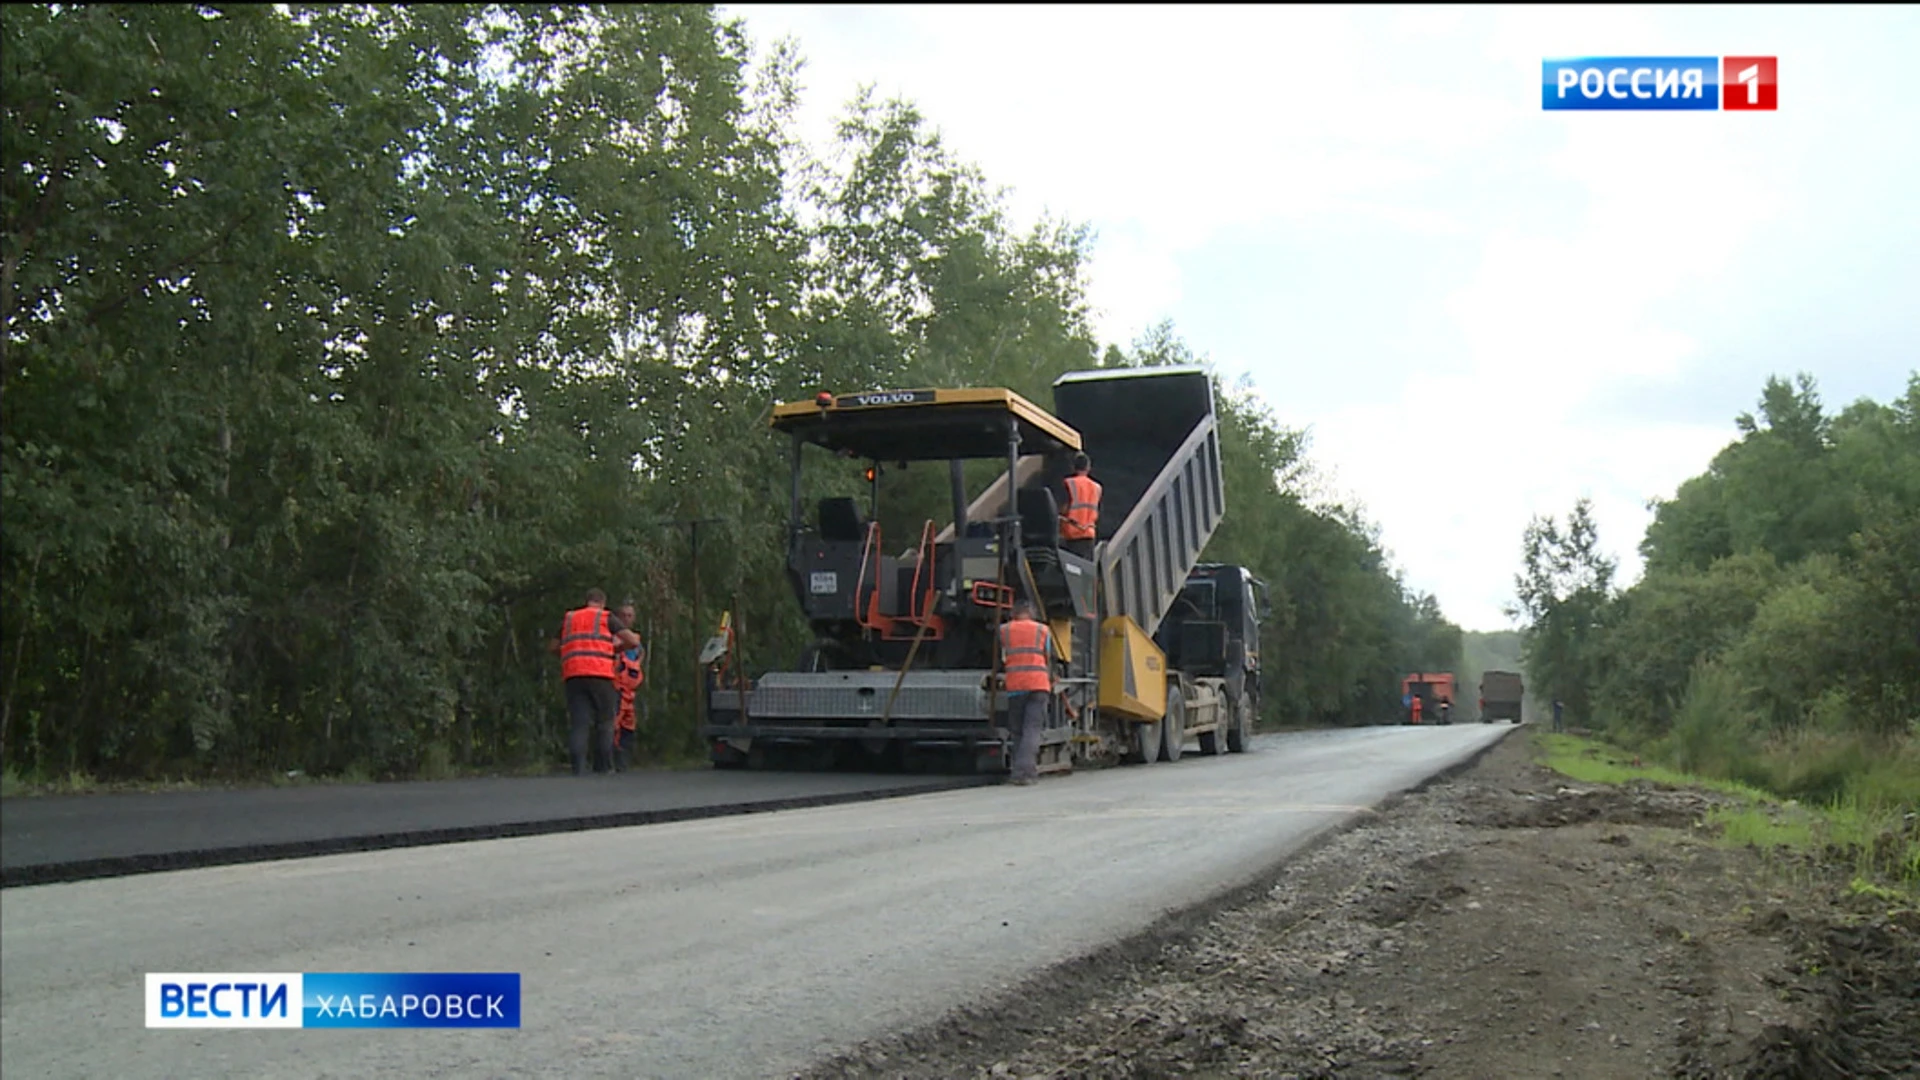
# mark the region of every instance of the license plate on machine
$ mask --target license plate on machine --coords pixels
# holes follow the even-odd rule
[[[810,592],[816,595],[838,593],[837,572],[829,571],[815,571],[810,574]]]

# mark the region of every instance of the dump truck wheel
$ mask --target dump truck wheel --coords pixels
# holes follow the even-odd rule
[[[1160,722],[1147,723],[1124,721],[1132,727],[1130,744],[1127,759],[1130,763],[1147,764],[1156,761],[1159,754],[1162,738]]]
[[[1198,738],[1201,754],[1209,756],[1218,756],[1228,752],[1227,738],[1237,720],[1234,702],[1223,698],[1219,707],[1220,714],[1213,730],[1201,733]]]
[[[1225,733],[1231,722],[1229,718],[1213,730],[1201,733],[1198,737],[1199,749],[1204,756],[1217,756],[1226,753],[1225,742]]]
[[[1177,686],[1170,686],[1167,693],[1166,712],[1161,725],[1163,740],[1160,753],[1160,761],[1175,762],[1180,759],[1186,735],[1186,705],[1183,694]]]
[[[1249,696],[1243,692],[1233,702],[1231,723],[1227,731],[1226,741],[1227,749],[1233,753],[1243,753],[1248,749],[1252,725],[1252,702]]]

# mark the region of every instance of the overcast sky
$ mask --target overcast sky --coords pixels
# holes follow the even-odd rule
[[[791,35],[804,56],[802,125],[823,146],[834,116],[862,83],[915,102],[952,148],[1010,191],[1017,221],[1049,212],[1097,230],[1090,289],[1101,343],[1126,343],[1163,318],[1230,377],[1248,373],[1282,422],[1310,430],[1315,465],[1367,511],[1411,586],[1436,594],[1448,616],[1470,630],[1504,629],[1523,530],[1532,514],[1563,515],[1581,495],[1593,498],[1603,541],[1634,580],[1647,502],[1703,470],[1770,374],[1813,373],[1829,406],[1899,394],[1920,350],[1920,7],[1513,8],[869,7],[727,5],[761,46]],[[1539,87],[1542,58],[1611,55],[1778,55],[1780,112],[1543,112]]]

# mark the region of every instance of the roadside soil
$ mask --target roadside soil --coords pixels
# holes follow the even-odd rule
[[[1395,800],[1228,899],[1165,920],[1147,933],[917,1030],[863,1045],[800,1074],[804,1079],[981,1077],[1154,1078],[1569,1077],[1920,1078],[1920,912],[1848,891],[1849,867],[1717,845],[1704,816],[1730,796],[1637,782],[1614,788],[1572,782],[1535,764],[1525,730],[1510,735],[1466,769]]]

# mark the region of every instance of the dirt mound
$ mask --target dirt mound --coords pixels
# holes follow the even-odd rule
[[[1461,824],[1492,828],[1554,828],[1595,823],[1688,828],[1702,821],[1719,800],[1705,793],[1636,782],[1617,788],[1562,787],[1548,791],[1508,790],[1481,787],[1461,793]]]
[[[1468,894],[1468,890],[1453,878],[1463,861],[1454,851],[1421,858],[1410,864],[1406,877],[1378,880],[1365,897],[1355,897],[1360,918],[1375,927],[1394,927],[1424,914],[1443,911],[1450,902]]]
[[[1810,1024],[1770,1026],[1752,1043],[1742,1067],[1747,1080],[1817,1080],[1873,1075],[1920,1078],[1920,913],[1906,911],[1851,926],[1828,926],[1810,955],[1807,971],[1817,980],[1818,1008]]]

